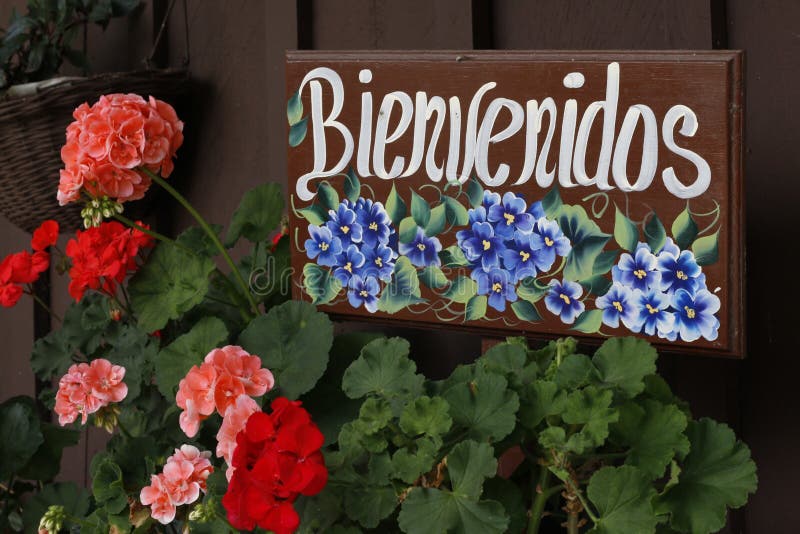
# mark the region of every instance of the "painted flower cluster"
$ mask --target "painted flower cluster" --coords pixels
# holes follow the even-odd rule
[[[346,199],[339,204],[336,210],[329,210],[327,220],[323,225],[309,225],[308,229],[310,238],[305,241],[305,250],[308,257],[315,260],[318,265],[330,268],[334,277],[346,288],[349,302],[355,308],[363,307],[372,314],[377,310],[382,282],[389,282],[392,278],[395,262],[398,256],[396,232],[382,203],[360,197],[354,202]],[[442,248],[437,239],[430,240],[423,236],[412,246],[402,246],[400,253],[408,255],[412,262],[438,262],[438,252]]]
[[[458,244],[470,265],[471,277],[477,284],[478,295],[488,295],[488,305],[500,312],[505,311],[507,302],[515,302],[518,298],[516,291],[517,284],[523,280],[551,270],[557,257],[564,257],[571,251],[571,244],[556,222],[546,218],[540,202],[535,202],[528,206],[523,198],[508,191],[502,196],[487,189],[484,193],[482,204],[468,211],[470,228],[459,231],[456,235]],[[569,309],[558,312],[566,322],[578,314]]]
[[[669,238],[656,254],[647,243],[639,243],[633,253],[623,253],[618,262],[612,269],[612,284],[607,293],[597,298],[595,304],[602,312],[602,323],[614,328],[618,328],[620,323],[633,332],[655,335],[670,340],[694,341],[702,337],[711,342],[717,338],[720,322],[715,315],[720,309],[720,299],[706,288],[706,279],[691,250],[682,250]]]

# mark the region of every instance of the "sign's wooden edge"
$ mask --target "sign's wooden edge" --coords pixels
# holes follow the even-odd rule
[[[468,64],[470,60],[497,61],[572,61],[595,62],[620,61],[682,61],[688,63],[726,63],[728,71],[730,137],[729,141],[730,161],[728,179],[731,193],[740,199],[739,210],[729,210],[729,225],[730,275],[738,280],[728,280],[729,288],[737,294],[734,299],[740,306],[729,306],[728,317],[731,325],[738,325],[728,329],[727,349],[676,346],[668,342],[651,340],[652,344],[667,353],[700,355],[721,358],[744,359],[746,355],[745,305],[746,291],[745,285],[746,263],[745,259],[744,168],[742,145],[744,140],[743,116],[744,108],[743,50],[608,50],[596,51],[588,50],[488,51],[454,50],[398,50],[382,51],[360,50],[286,50],[286,67],[291,63],[308,63],[320,61],[392,61],[419,62],[443,61]],[[467,332],[489,338],[500,338],[518,335],[533,340],[546,340],[564,337],[559,334],[520,332],[507,332],[500,335],[496,330],[470,325],[443,325],[418,321],[403,321],[403,327],[430,330],[444,329]],[[383,317],[353,316],[329,312],[333,320],[390,325],[396,325],[396,321]],[[569,334],[587,345],[599,345],[603,340],[591,336]],[[293,298],[305,299],[305,294],[292,287]]]

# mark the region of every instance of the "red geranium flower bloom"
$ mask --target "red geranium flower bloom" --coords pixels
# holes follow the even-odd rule
[[[49,247],[56,243],[59,235],[59,226],[57,222],[53,220],[46,220],[33,232],[31,246],[34,251],[44,251]]]
[[[272,402],[272,415],[257,411],[250,416],[244,429],[237,435],[237,443],[233,458],[234,471],[227,492],[222,501],[230,522],[235,528],[251,530],[256,526],[280,534],[293,534],[299,526],[299,517],[292,505],[299,495],[315,495],[323,489],[327,481],[328,475],[320,449],[324,442],[324,437],[299,401],[291,401],[282,397]]]

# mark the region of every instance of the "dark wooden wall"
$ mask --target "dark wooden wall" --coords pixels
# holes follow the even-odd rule
[[[794,105],[800,74],[800,3],[796,0],[230,0],[188,0],[191,66],[196,85],[192,100],[183,103],[188,135],[186,147],[181,151],[175,180],[197,206],[216,222],[225,222],[244,191],[266,180],[286,184],[283,54],[286,49],[691,49],[736,48],[746,51],[746,169],[748,358],[743,362],[665,354],[658,364],[675,389],[692,404],[696,416],[707,415],[728,422],[751,446],[759,467],[760,489],[745,509],[732,514],[727,532],[778,534],[798,532],[794,500],[800,468],[794,456],[800,451],[800,397],[795,392],[800,363],[792,344],[798,292],[790,249],[799,218],[794,203],[800,192],[797,176],[800,165],[800,114]],[[31,308],[23,306],[10,312],[0,310],[0,335],[7,353],[0,383],[0,399],[26,389],[19,384],[32,380],[27,369]],[[480,349],[479,337],[402,331],[413,339],[416,357],[426,372],[440,375],[456,363],[474,357]],[[167,61],[177,65],[185,54],[179,1],[169,27]],[[139,45],[128,40],[103,54],[108,64],[129,65]],[[26,236],[0,220],[0,255],[24,244]],[[188,218],[165,207],[161,223],[176,230],[188,224]],[[71,468],[71,477],[79,479],[80,465]],[[92,443],[86,442],[82,455],[90,455]],[[166,6],[168,0],[156,0],[156,9]],[[140,35],[144,41],[152,35],[149,28]]]

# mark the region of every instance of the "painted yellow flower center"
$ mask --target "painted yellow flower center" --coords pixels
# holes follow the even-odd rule
[[[370,230],[375,231],[379,228],[378,227],[377,223],[373,221],[373,222],[370,223],[368,227]]]
[[[623,312],[623,308],[622,304],[618,301],[613,301],[612,304],[615,309],[617,309],[617,311],[621,313]]]
[[[550,247],[553,246],[554,242],[552,239],[546,236],[545,237],[544,239],[546,246]]]
[[[497,282],[495,282],[492,286],[492,290],[497,293],[499,293],[502,291],[502,287],[501,283]]]
[[[343,234],[347,234],[350,230],[349,226],[345,225],[343,226],[341,226],[340,229]]]
[[[642,269],[639,269],[632,272],[640,280],[646,277],[647,273],[646,271]]]
[[[523,262],[527,262],[528,261],[530,257],[530,253],[528,253],[524,251],[520,251],[520,255],[522,259]]]
[[[515,220],[515,216],[512,214],[508,213],[504,213],[504,217],[506,221],[506,224],[509,225],[513,224]]]
[[[482,243],[484,251],[489,250],[491,246],[491,245],[490,241],[486,240],[483,240]]]
[[[375,263],[378,267],[382,267],[383,266],[382,261],[383,260],[379,257],[375,259]]]
[[[571,301],[570,297],[565,294],[560,294],[559,297],[561,299],[568,305],[572,302]]]
[[[360,294],[362,297],[366,297],[370,294],[365,290],[361,290],[360,293]]]
[[[343,267],[345,270],[351,273],[352,273],[352,264],[351,262],[347,262]]]
[[[329,248],[329,244],[326,242],[321,242],[319,246],[320,248],[323,252],[328,250]]]
[[[655,308],[648,303],[647,305],[646,303],[646,308],[650,314],[655,314],[659,312],[659,308]]]
[[[417,247],[420,251],[424,251],[425,249],[426,248],[424,243],[419,243],[418,245],[417,243]]]
[[[676,272],[676,277],[681,280],[688,280],[688,276],[681,270],[680,270]]]
[[[696,311],[688,306],[685,306],[684,308],[689,319],[694,319],[696,316]]]

